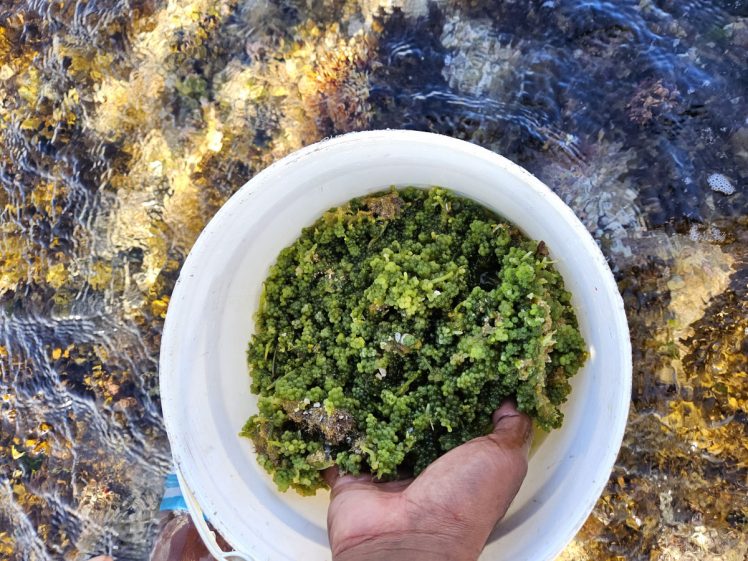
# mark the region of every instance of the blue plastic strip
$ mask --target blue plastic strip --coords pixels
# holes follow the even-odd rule
[[[188,511],[187,506],[181,491],[176,474],[170,473],[165,477],[164,494],[159,509],[161,511]]]

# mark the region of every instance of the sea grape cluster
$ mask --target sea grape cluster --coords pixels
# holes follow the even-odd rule
[[[518,229],[480,205],[442,188],[407,188],[355,199],[326,213],[279,255],[267,278],[247,356],[260,411],[246,422],[241,434],[253,440],[260,464],[271,473],[278,488],[310,495],[325,484],[320,471],[335,464],[344,472],[371,471],[377,478],[392,478],[406,470],[416,474],[444,452],[490,430],[491,412],[509,396],[545,430],[561,426],[562,414],[558,408],[570,392],[569,380],[583,364],[587,356],[570,298],[543,242],[528,239]]]

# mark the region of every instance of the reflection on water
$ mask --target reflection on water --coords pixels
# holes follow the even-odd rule
[[[435,131],[481,144],[530,169],[565,199],[597,239],[618,278],[632,328],[635,376],[631,418],[622,451],[605,493],[563,559],[650,559],[743,559],[746,552],[748,386],[746,382],[747,272],[746,176],[748,172],[748,4],[743,0],[651,0],[610,2],[558,0],[471,1],[375,0],[95,0],[51,3],[32,0],[4,0],[0,12],[0,438],[0,557],[12,559],[74,559],[108,551],[123,560],[145,559],[169,453],[158,405],[157,358],[162,322],[179,267],[204,224],[237,188],[268,163],[320,138],[354,130],[389,127]]]

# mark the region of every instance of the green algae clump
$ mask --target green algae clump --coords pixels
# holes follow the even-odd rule
[[[571,391],[568,381],[586,360],[585,345],[561,275],[555,270],[544,243],[528,239],[518,229],[480,205],[441,188],[407,188],[355,199],[326,213],[279,255],[268,276],[247,354],[259,411],[246,422],[241,434],[253,440],[260,464],[270,473],[279,489],[311,494],[325,485],[320,470],[336,464],[341,471],[356,474],[366,470],[385,480],[405,470],[417,474],[441,454],[490,430],[491,413],[509,396],[546,431],[561,426],[563,416],[558,407]]]

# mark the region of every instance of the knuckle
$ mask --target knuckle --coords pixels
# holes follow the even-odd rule
[[[497,467],[502,471],[509,472],[513,475],[523,478],[526,474],[528,467],[528,458],[521,445],[517,446],[496,434],[491,434],[486,437],[487,441],[492,444],[491,451],[492,460],[498,464]]]

